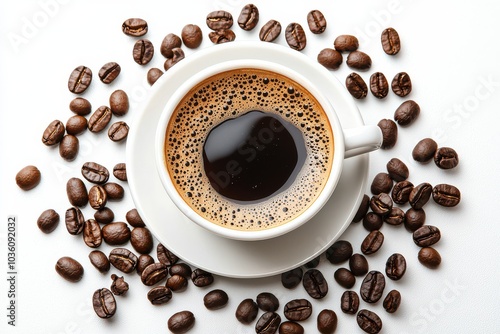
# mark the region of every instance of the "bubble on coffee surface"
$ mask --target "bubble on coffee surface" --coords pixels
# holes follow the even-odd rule
[[[278,226],[291,220],[298,216],[314,202],[327,182],[333,157],[333,134],[326,115],[316,99],[302,86],[289,78],[271,71],[250,68],[232,70],[209,77],[191,89],[178,104],[168,124],[165,145],[165,164],[174,185],[185,202],[202,217],[218,225],[239,230],[260,230]],[[215,190],[205,172],[202,155],[205,141],[211,130],[226,121],[254,111],[258,111],[278,116],[283,120],[292,124],[302,132],[306,153],[299,172],[293,174],[294,180],[283,189],[263,200],[245,202],[229,199]],[[231,169],[239,167],[227,166]]]

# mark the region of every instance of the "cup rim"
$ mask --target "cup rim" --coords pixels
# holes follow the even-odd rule
[[[255,241],[269,239],[283,235],[295,229],[309,221],[326,203],[335,189],[341,175],[345,150],[343,132],[340,122],[330,101],[312,83],[309,79],[289,68],[272,61],[242,58],[237,60],[225,61],[209,67],[184,81],[169,98],[163,109],[156,129],[155,148],[156,167],[163,186],[170,198],[179,210],[193,222],[208,230],[220,236],[232,239],[246,241]],[[165,165],[164,148],[166,137],[166,128],[176,106],[192,87],[207,78],[218,73],[239,68],[257,68],[279,73],[286,76],[304,86],[318,101],[324,110],[334,134],[334,156],[327,182],[314,202],[295,218],[278,226],[259,230],[246,231],[227,228],[207,220],[191,209],[181,196],[171,181],[171,178]]]

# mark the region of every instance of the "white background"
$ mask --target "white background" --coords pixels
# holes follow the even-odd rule
[[[161,68],[164,62],[158,48],[164,36],[171,32],[178,34],[186,23],[199,24],[205,35],[201,48],[210,46],[205,19],[207,13],[220,8],[230,11],[236,19],[246,2],[237,0],[195,1],[83,1],[42,0],[0,2],[0,133],[1,137],[0,254],[0,333],[168,333],[166,321],[174,313],[187,308],[195,313],[197,322],[191,333],[253,333],[255,322],[250,325],[239,324],[233,315],[238,303],[263,291],[273,292],[280,300],[279,314],[283,317],[283,305],[292,299],[307,298],[313,302],[313,316],[302,323],[308,333],[316,333],[316,315],[324,308],[332,309],[339,315],[337,333],[360,333],[355,317],[341,313],[339,302],[343,289],[333,279],[334,267],[322,256],[319,268],[328,280],[330,293],[320,302],[309,298],[301,286],[288,291],[281,286],[279,276],[251,280],[217,277],[211,287],[201,289],[191,285],[164,306],[152,306],[146,298],[147,289],[136,275],[124,275],[131,288],[127,296],[117,297],[118,311],[112,320],[99,319],[92,310],[91,297],[94,290],[110,286],[113,269],[105,276],[93,268],[87,258],[90,249],[78,238],[69,235],[64,226],[64,214],[69,205],[65,192],[66,179],[80,175],[80,166],[87,161],[97,161],[111,169],[116,163],[125,161],[125,144],[112,143],[105,134],[86,133],[80,136],[80,154],[74,162],[66,162],[59,157],[57,149],[45,147],[40,140],[46,125],[56,118],[65,122],[71,115],[67,105],[74,96],[67,89],[67,79],[72,69],[83,63],[94,71],[94,82],[84,96],[92,102],[94,109],[106,103],[110,93],[119,87],[130,94],[131,110],[123,119],[133,127],[134,112],[148,97],[146,71],[153,66]],[[409,72],[415,88],[409,97],[420,103],[422,114],[411,127],[399,128],[400,139],[394,149],[370,153],[369,180],[382,171],[390,158],[397,157],[408,164],[411,182],[450,183],[460,188],[464,197],[459,206],[452,209],[441,208],[431,201],[426,207],[427,223],[440,227],[443,237],[436,247],[444,260],[437,271],[424,268],[416,258],[418,250],[403,227],[384,226],[385,244],[379,252],[369,257],[370,268],[383,271],[387,257],[397,251],[407,258],[408,267],[405,277],[397,282],[387,280],[386,292],[396,288],[402,293],[402,305],[395,315],[386,313],[380,301],[374,305],[360,304],[379,314],[384,324],[383,333],[498,333],[500,326],[500,291],[498,283],[500,222],[496,213],[500,203],[498,170],[500,105],[500,50],[498,39],[500,5],[494,0],[458,1],[290,1],[286,2],[255,0],[262,16],[258,28],[248,34],[234,25],[237,40],[257,40],[260,27],[270,19],[278,19],[284,27],[293,20],[307,28],[306,15],[311,9],[321,9],[328,21],[327,31],[319,37],[307,31],[308,45],[304,51],[314,62],[320,49],[332,46],[335,36],[347,33],[359,36],[361,50],[371,55],[373,62],[371,70],[360,74],[366,81],[374,71],[382,71],[390,80],[399,71]],[[7,267],[6,225],[8,214],[18,217],[17,241],[18,249],[17,315],[15,328],[7,325]],[[423,137],[432,137],[442,146],[455,147],[461,158],[459,167],[450,171],[439,170],[434,164],[420,165],[411,159],[411,149]],[[121,32],[121,22],[130,17],[141,17],[149,22],[148,38],[155,44],[157,54],[149,65],[142,67],[132,61],[131,51],[134,40]],[[382,118],[392,118],[395,110],[403,100],[392,93],[382,102],[370,95],[357,103],[366,124],[375,124]],[[56,274],[54,266],[60,256],[73,256],[86,268],[84,278],[77,284],[67,282]],[[14,178],[18,170],[32,163],[42,171],[42,182],[33,190],[25,193],[16,186]],[[397,28],[402,41],[402,52],[396,57],[385,56],[379,42],[380,31],[389,26]],[[206,292],[216,288],[225,289],[231,300],[225,309],[210,312],[204,308],[202,300]],[[36,221],[41,212],[49,208],[55,209],[62,217],[60,225],[52,234],[46,235],[37,230]],[[122,67],[122,73],[113,85],[107,86],[98,81],[98,69],[108,61],[117,61]],[[341,238],[350,241],[356,253],[366,232],[360,223],[351,226]],[[125,213],[135,206],[128,192],[123,201],[109,204],[118,220],[124,220]],[[344,64],[333,75],[343,82],[351,70]],[[286,45],[283,32],[276,43]],[[93,209],[86,207],[83,214],[90,216]],[[362,278],[358,278],[354,290],[358,291]],[[107,253],[112,247],[103,244],[102,249]],[[185,49],[187,57],[195,51]]]

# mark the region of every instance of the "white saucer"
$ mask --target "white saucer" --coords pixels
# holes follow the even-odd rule
[[[239,241],[227,239],[213,234],[187,219],[171,201],[163,187],[155,166],[155,130],[166,101],[180,83],[188,77],[208,66],[224,61],[246,58],[266,60],[274,59],[300,73],[315,83],[330,100],[336,111],[344,129],[364,125],[360,112],[353,113],[348,110],[358,110],[352,99],[343,86],[332,74],[314,61],[309,59],[306,66],[297,66],[297,60],[307,56],[299,52],[271,43],[257,54],[251,50],[255,42],[232,42],[203,49],[189,56],[189,61],[184,66],[182,60],[168,71],[155,83],[149,100],[137,114],[127,140],[127,155],[126,160],[129,186],[136,208],[150,230],[161,243],[182,259],[194,266],[219,275],[241,278],[253,278],[275,275],[299,266],[321,254],[338,238],[349,225],[363,197],[368,175],[368,154],[346,159],[340,180],[334,193],[322,210],[311,220],[297,229],[285,235],[273,239],[261,241]]]

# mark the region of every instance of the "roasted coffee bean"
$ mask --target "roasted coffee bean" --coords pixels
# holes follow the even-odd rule
[[[147,80],[150,85],[152,85],[163,75],[163,71],[161,69],[157,68],[150,68],[152,69],[148,70],[147,76]]]
[[[388,82],[384,74],[380,72],[374,72],[370,77],[370,89],[373,95],[377,98],[381,99],[385,98],[388,94],[389,88]]]
[[[183,276],[187,278],[190,278],[192,273],[192,269],[191,268],[188,264],[184,263],[178,263],[169,267],[169,271],[170,275],[179,275]]]
[[[88,193],[89,201],[90,206],[94,209],[97,210],[104,208],[107,202],[107,194],[103,187],[99,185],[95,185],[90,188],[90,189]]]
[[[57,144],[61,141],[64,136],[65,130],[64,124],[61,121],[57,120],[53,120],[47,127],[44,131],[44,132],[42,136],[42,143],[48,146],[51,146]]]
[[[402,103],[396,110],[394,114],[394,118],[397,123],[402,126],[406,126],[414,122],[420,113],[420,107],[414,100],[409,100]]]
[[[326,250],[326,258],[333,264],[338,264],[348,260],[351,256],[353,254],[353,250],[352,246],[349,241],[343,240],[338,240],[331,246]]]
[[[383,217],[390,213],[390,210],[391,212],[393,206],[393,202],[391,198],[388,194],[384,193],[380,193],[380,194],[373,196],[370,201],[370,207],[373,212]]]
[[[372,254],[378,251],[382,245],[384,240],[384,236],[380,231],[376,230],[371,232],[366,236],[361,245],[361,250],[363,254],[367,255]]]
[[[454,168],[458,165],[459,161],[459,158],[457,153],[453,148],[447,147],[440,147],[435,153],[434,157],[434,161],[437,166],[442,169],[450,169]]]
[[[230,29],[223,29],[215,31],[209,33],[209,39],[215,44],[221,44],[234,41],[236,37],[235,33]]]
[[[414,186],[410,181],[406,180],[398,182],[394,185],[391,195],[391,196],[394,202],[398,204],[406,204],[409,200],[410,195],[414,187]]]
[[[382,149],[389,149],[395,146],[396,142],[397,142],[398,132],[397,126],[395,122],[389,119],[383,119],[381,120],[380,120],[378,124],[377,124],[381,130],[382,131],[383,139],[381,146]]]
[[[129,109],[129,100],[128,96],[125,91],[121,90],[115,90],[115,91],[111,93],[109,99],[110,109],[113,115],[120,116],[126,115]]]
[[[59,214],[54,210],[53,209],[49,209],[42,212],[37,220],[37,225],[40,230],[44,233],[50,233],[55,230],[58,225],[60,218]]]
[[[189,25],[184,26],[181,33],[181,37],[183,42],[186,47],[191,48],[196,48],[201,44],[203,37],[202,32],[199,26],[191,24],[187,24]]]
[[[99,184],[101,185],[106,183],[109,178],[109,172],[106,167],[94,162],[87,162],[82,165],[81,172],[82,176],[88,181],[92,183]]]
[[[367,333],[372,334],[376,334],[380,332],[382,328],[382,322],[379,316],[375,313],[369,310],[363,309],[358,312],[357,317],[357,322],[360,328]]]
[[[390,256],[386,262],[386,266],[385,270],[387,277],[393,280],[400,280],[403,276],[406,270],[406,261],[403,255],[402,255],[398,253],[395,253]]]
[[[98,223],[103,224],[108,224],[114,221],[114,212],[110,209],[108,207],[104,207],[104,208],[97,210],[94,214],[94,218]]]
[[[385,279],[383,274],[378,271],[370,271],[365,277],[362,283],[360,290],[361,298],[366,302],[370,303],[374,303],[378,301],[382,297],[385,286]]]
[[[304,299],[296,299],[292,300],[285,304],[284,309],[284,314],[287,319],[293,321],[303,321],[307,319],[311,316],[312,312],[312,304],[308,300]]]
[[[124,188],[120,185],[116,183],[112,182],[109,182],[105,184],[104,183],[103,187],[107,194],[107,199],[110,200],[119,200],[123,199],[124,195]]]
[[[267,292],[264,292],[257,295],[256,301],[259,308],[264,311],[269,311],[273,312],[277,310],[279,307],[279,301],[275,295],[271,293]]]
[[[160,263],[154,263],[149,265],[142,271],[141,276],[141,280],[144,285],[149,286],[155,285],[167,277],[168,273],[168,268],[166,264]]]
[[[317,256],[317,257],[307,262],[304,266],[309,269],[315,268],[319,265],[320,261],[320,256]]]
[[[303,274],[303,270],[299,267],[286,272],[285,272],[281,274],[281,282],[284,287],[288,289],[292,289],[296,287],[302,280]]]
[[[336,313],[332,310],[328,309],[324,309],[318,314],[317,319],[317,327],[318,331],[322,334],[333,334],[335,331],[337,327],[338,319]]]
[[[82,180],[78,178],[73,177],[67,181],[66,190],[68,199],[72,206],[83,207],[88,204],[88,195],[86,187]]]
[[[400,51],[401,47],[401,45],[399,35],[395,29],[393,28],[388,28],[384,29],[381,35],[381,41],[382,47],[385,53],[389,55],[395,55]]]
[[[125,243],[129,241],[131,237],[131,232],[129,228],[126,223],[122,222],[115,222],[105,225],[102,229],[102,235],[105,242],[110,245],[120,245]]]
[[[137,265],[136,266],[136,270],[139,275],[142,275],[142,273],[147,266],[154,263],[154,261],[153,257],[148,254],[141,254],[138,259]]]
[[[357,276],[361,276],[366,274],[368,272],[369,266],[368,268],[368,263],[366,259],[362,254],[356,253],[357,254],[353,254],[349,260],[349,267],[353,275]]]
[[[153,246],[153,238],[151,233],[148,228],[142,227],[137,227],[139,228],[134,228],[131,232],[130,240],[131,244],[136,251],[142,254],[147,254],[152,250]]]
[[[273,41],[280,35],[281,31],[281,25],[278,21],[274,20],[269,20],[261,29],[259,35],[259,39],[262,41],[267,42],[271,42]]]
[[[106,84],[110,84],[112,82],[117,78],[121,71],[121,68],[119,64],[115,62],[108,62],[101,67],[98,74],[101,81]]]
[[[328,69],[335,70],[339,68],[342,63],[343,59],[342,54],[336,50],[330,48],[326,48],[322,50],[321,50],[317,57],[317,61],[322,65]]]
[[[181,333],[185,333],[193,327],[195,322],[195,318],[193,313],[189,311],[182,311],[174,314],[169,318],[167,324],[168,328],[172,333],[176,334]]]
[[[69,109],[74,113],[78,115],[83,116],[90,114],[92,110],[90,102],[86,99],[81,97],[77,97],[71,101],[69,105]]]
[[[368,70],[371,66],[372,62],[370,57],[365,53],[360,51],[354,51],[350,52],[347,58],[346,64],[350,67],[361,71]]]
[[[368,195],[364,194],[362,200],[358,209],[352,221],[352,222],[356,223],[360,221],[363,219],[367,212],[369,208],[369,203],[370,199]]]
[[[163,245],[160,242],[157,246],[157,257],[160,262],[165,264],[168,266],[170,266],[176,263],[179,259],[177,256],[170,251]]]
[[[220,309],[226,306],[228,302],[228,296],[226,292],[222,290],[218,289],[209,292],[204,296],[203,301],[206,308],[210,310],[215,310]]]
[[[461,198],[461,194],[458,188],[452,185],[446,184],[439,184],[434,187],[432,193],[433,200],[440,205],[447,207],[453,207],[459,204]]]
[[[106,128],[110,121],[112,116],[112,113],[109,107],[105,106],[100,106],[90,117],[88,123],[88,128],[91,132],[96,133],[100,132]]]
[[[172,296],[172,293],[169,288],[168,288],[164,286],[158,286],[153,288],[148,292],[147,297],[151,304],[156,305],[161,305],[166,303],[171,300]]]
[[[123,272],[128,273],[132,272],[135,268],[138,260],[136,255],[131,252],[127,249],[123,248],[115,248],[110,252],[109,259],[110,263],[117,269]]]
[[[174,292],[179,292],[183,291],[187,288],[188,282],[186,278],[180,275],[174,275],[172,276],[171,276],[167,279],[166,286]]]
[[[166,58],[170,58],[173,56],[172,49],[175,48],[180,48],[182,44],[182,41],[180,37],[172,33],[168,33],[165,37],[162,42],[160,49],[161,54]]]
[[[122,30],[124,34],[131,36],[138,37],[142,36],[146,34],[148,30],[148,25],[146,21],[142,19],[138,18],[132,18],[125,20],[122,25]]]
[[[145,65],[149,63],[152,59],[154,55],[154,47],[152,43],[147,39],[139,39],[135,44],[133,48],[133,53],[132,51],[134,61],[138,64],[141,65]]]
[[[441,261],[441,257],[438,251],[431,247],[422,247],[418,253],[418,259],[420,263],[427,267],[431,269],[435,269],[436,268],[440,265]]]
[[[363,226],[366,230],[371,231],[378,230],[382,227],[383,223],[383,220],[381,216],[372,212],[368,212],[363,219]]]
[[[123,276],[120,277],[112,273],[111,278],[113,281],[110,288],[113,294],[118,296],[123,295],[129,290],[129,286],[127,282],[124,280]]]
[[[206,18],[206,23],[209,28],[213,30],[228,29],[232,27],[233,23],[233,19],[232,15],[228,12],[223,10],[217,10],[219,11],[214,11],[208,14]]]
[[[102,232],[100,227],[98,223],[93,219],[87,219],[84,224],[83,235],[83,239],[85,243],[88,247],[94,248],[98,248],[101,245],[102,241]]]
[[[299,51],[303,50],[305,47],[307,42],[305,33],[301,25],[297,23],[290,23],[287,27],[285,31],[285,38],[288,45],[293,49]]]
[[[432,187],[433,186],[428,183],[421,183],[413,188],[409,196],[409,202],[413,209],[421,209],[428,201],[432,193]]]
[[[90,252],[88,257],[91,263],[98,271],[102,273],[106,273],[109,271],[110,267],[110,263],[108,258],[107,257],[102,251],[98,250],[93,250],[95,251]]]
[[[368,88],[365,82],[362,77],[358,74],[354,72],[347,76],[345,84],[347,89],[352,96],[357,99],[362,99],[366,97],[367,96]]]
[[[437,227],[429,225],[425,225],[413,232],[413,239],[416,245],[422,247],[427,247],[432,245],[436,243],[440,240],[441,236],[440,230]]]
[[[76,157],[78,153],[79,149],[79,141],[77,137],[73,135],[67,134],[69,135],[65,135],[59,144],[59,154],[64,160],[69,161],[73,161]]]
[[[65,256],[60,258],[55,265],[55,269],[58,274],[65,279],[71,282],[76,282],[80,281],[84,273],[84,270],[81,264],[73,258]]]
[[[429,138],[424,138],[417,143],[414,148],[412,152],[412,156],[414,160],[423,163],[429,162],[434,156],[438,148],[437,143],[433,139]]]
[[[339,35],[334,41],[334,46],[337,51],[342,52],[348,52],[355,51],[358,49],[359,45],[358,39],[354,36],[350,35]]]
[[[27,166],[22,168],[16,175],[15,180],[18,187],[25,191],[30,190],[36,187],[40,183],[41,177],[41,172],[37,167],[32,165]]]
[[[68,80],[68,88],[72,93],[79,94],[83,93],[90,85],[92,81],[92,72],[89,67],[81,66],[77,66],[72,72]]]
[[[106,288],[102,288],[95,291],[93,295],[92,301],[94,310],[97,315],[101,318],[111,318],[115,314],[116,310],[116,301],[113,295],[110,290]]]
[[[383,173],[378,173],[374,178],[371,185],[371,192],[375,195],[377,195],[381,193],[389,193],[391,190],[393,185],[393,181],[391,177],[390,177],[388,173],[385,173],[381,172]]]
[[[303,334],[304,332],[304,328],[298,323],[291,321],[286,321],[281,323],[278,329],[278,333],[281,334]]]
[[[184,51],[180,48],[176,48],[172,49],[172,57],[167,59],[164,63],[164,67],[165,71],[169,70],[169,69],[180,61],[185,58],[185,56]]]
[[[258,8],[255,5],[251,4],[246,4],[242,9],[239,16],[237,21],[239,26],[241,29],[249,31],[255,28],[258,23],[260,17]]]
[[[66,128],[66,132],[70,135],[74,135],[75,136],[82,133],[87,129],[88,123],[86,118],[82,116],[78,115],[76,115],[71,117],[67,120],[65,128]]]
[[[399,291],[395,290],[391,290],[385,298],[383,302],[383,306],[385,310],[389,313],[395,313],[399,307],[401,302],[401,295]]]
[[[255,301],[251,300],[253,299],[248,298],[248,299],[243,300],[238,306],[235,312],[235,315],[238,321],[244,324],[248,324],[254,321],[257,316],[258,312],[258,306]]]
[[[346,291],[342,294],[341,299],[341,309],[344,313],[351,314],[356,314],[359,308],[359,298],[358,294],[354,291]]]
[[[388,215],[385,216],[384,219],[385,222],[391,225],[400,225],[404,223],[405,219],[405,213],[401,208],[397,207],[393,207]]]
[[[405,72],[401,72],[397,74],[396,74],[392,81],[391,86],[393,92],[397,95],[401,97],[404,97],[411,93],[412,87],[412,83],[409,75]]]
[[[119,163],[115,165],[113,169],[113,175],[119,180],[123,181],[127,181],[126,164],[124,163]]]
[[[129,224],[134,227],[145,227],[145,225],[138,213],[137,209],[130,209],[126,214],[126,219]]]
[[[121,141],[127,138],[129,130],[129,127],[126,122],[120,121],[119,122],[113,123],[108,130],[108,136],[112,141],[117,142]]]
[[[411,208],[405,213],[405,217],[404,224],[406,229],[412,232],[416,231],[418,229],[424,225],[426,217],[425,211],[422,209],[417,209]]]
[[[66,227],[69,233],[73,235],[77,235],[81,233],[82,233],[84,227],[85,221],[84,217],[81,211],[78,207],[72,207],[67,210],[65,214],[65,221]]]
[[[203,287],[208,286],[212,284],[214,280],[214,278],[212,274],[204,270],[200,269],[194,269],[191,275],[191,279],[194,285],[198,287]]]
[[[328,284],[322,273],[316,269],[310,269],[304,273],[303,280],[302,280],[304,288],[309,295],[310,296],[315,299],[322,299],[327,295],[328,291]],[[288,320],[293,320],[292,318]]]
[[[409,175],[409,171],[407,166],[400,160],[397,158],[393,158],[387,163],[386,167],[389,175],[394,181],[398,182],[403,181],[407,179]]]
[[[334,276],[335,281],[344,288],[349,289],[353,287],[356,281],[355,277],[352,273],[352,272],[345,268],[340,268],[335,271]]]
[[[319,34],[323,33],[326,29],[327,25],[327,22],[324,16],[321,11],[317,10],[313,10],[308,13],[307,18],[308,25],[311,32],[315,34]]]
[[[259,318],[255,326],[255,332],[258,334],[272,334],[276,333],[281,322],[281,318],[278,313],[272,312],[266,312]]]

